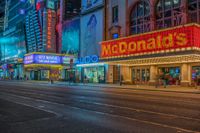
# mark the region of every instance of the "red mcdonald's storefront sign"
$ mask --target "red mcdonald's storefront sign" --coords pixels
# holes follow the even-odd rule
[[[195,47],[200,47],[200,29],[199,25],[193,24],[194,25],[189,25],[181,26],[174,28],[167,29],[158,31],[155,31],[138,35],[135,35],[128,37],[115,40],[101,42],[101,58],[112,57],[122,56],[127,55],[131,55],[148,52],[155,52],[165,50],[178,49],[182,48]]]

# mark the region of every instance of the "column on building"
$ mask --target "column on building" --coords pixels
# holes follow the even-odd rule
[[[122,77],[123,75],[123,82],[127,84],[130,84],[132,82],[131,79],[131,70],[129,66],[120,66],[120,73]]]
[[[105,71],[106,75],[106,83],[113,83],[114,82],[113,77],[113,65],[108,65],[107,69],[106,67],[106,73]]]
[[[191,77],[190,79],[191,73],[191,66],[188,64],[182,64],[181,69],[181,86],[189,86],[190,85]]]
[[[155,85],[156,83],[157,78],[156,80],[157,77],[158,71],[157,69],[157,66],[153,66],[155,65],[151,66],[150,67],[150,78],[149,85]]]

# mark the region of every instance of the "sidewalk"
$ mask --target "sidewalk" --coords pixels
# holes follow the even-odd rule
[[[45,81],[25,81],[29,83],[34,83],[38,82],[40,84],[47,84],[55,86],[81,86],[98,87],[113,88],[126,89],[143,90],[151,91],[155,91],[172,92],[187,93],[191,93],[200,94],[200,86],[198,86],[198,89],[196,89],[193,87],[189,87],[173,86],[168,86],[165,88],[162,86],[157,87],[159,88],[155,88],[155,86],[143,85],[124,85],[120,86],[119,84],[99,84],[85,83],[87,84],[79,83],[71,83],[69,84],[68,82],[64,82],[56,81],[52,84],[49,83],[51,82]]]

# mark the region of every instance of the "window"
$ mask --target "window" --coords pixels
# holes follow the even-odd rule
[[[113,23],[117,23],[118,21],[118,6],[116,6],[112,8],[112,21]]]
[[[181,6],[181,0],[159,0],[156,6],[156,28],[158,29],[165,28],[173,26],[175,26],[183,24],[183,14],[182,10],[183,8]]]
[[[190,23],[194,22],[198,22],[199,24],[200,20],[200,0],[188,0],[188,11],[189,21]]]
[[[141,1],[137,3],[132,10],[130,16],[130,34],[135,34],[147,32],[151,30],[150,21],[150,10],[149,3],[148,3],[144,1]]]

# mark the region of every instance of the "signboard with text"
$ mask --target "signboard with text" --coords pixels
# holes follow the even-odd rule
[[[36,53],[33,54],[25,55],[24,59],[24,63],[25,65],[32,64],[48,64],[57,65],[66,64],[64,65],[70,64],[70,61],[75,59],[74,58],[73,56],[65,56],[53,54],[34,54]]]
[[[200,38],[198,37],[200,32],[200,27],[196,25],[190,25],[186,26],[174,28],[158,31],[137,35],[135,35],[128,37],[109,41],[101,42],[101,58],[116,57],[120,56],[131,55],[149,52],[153,52],[170,50],[175,49],[184,48],[196,46],[196,47],[200,47]]]

